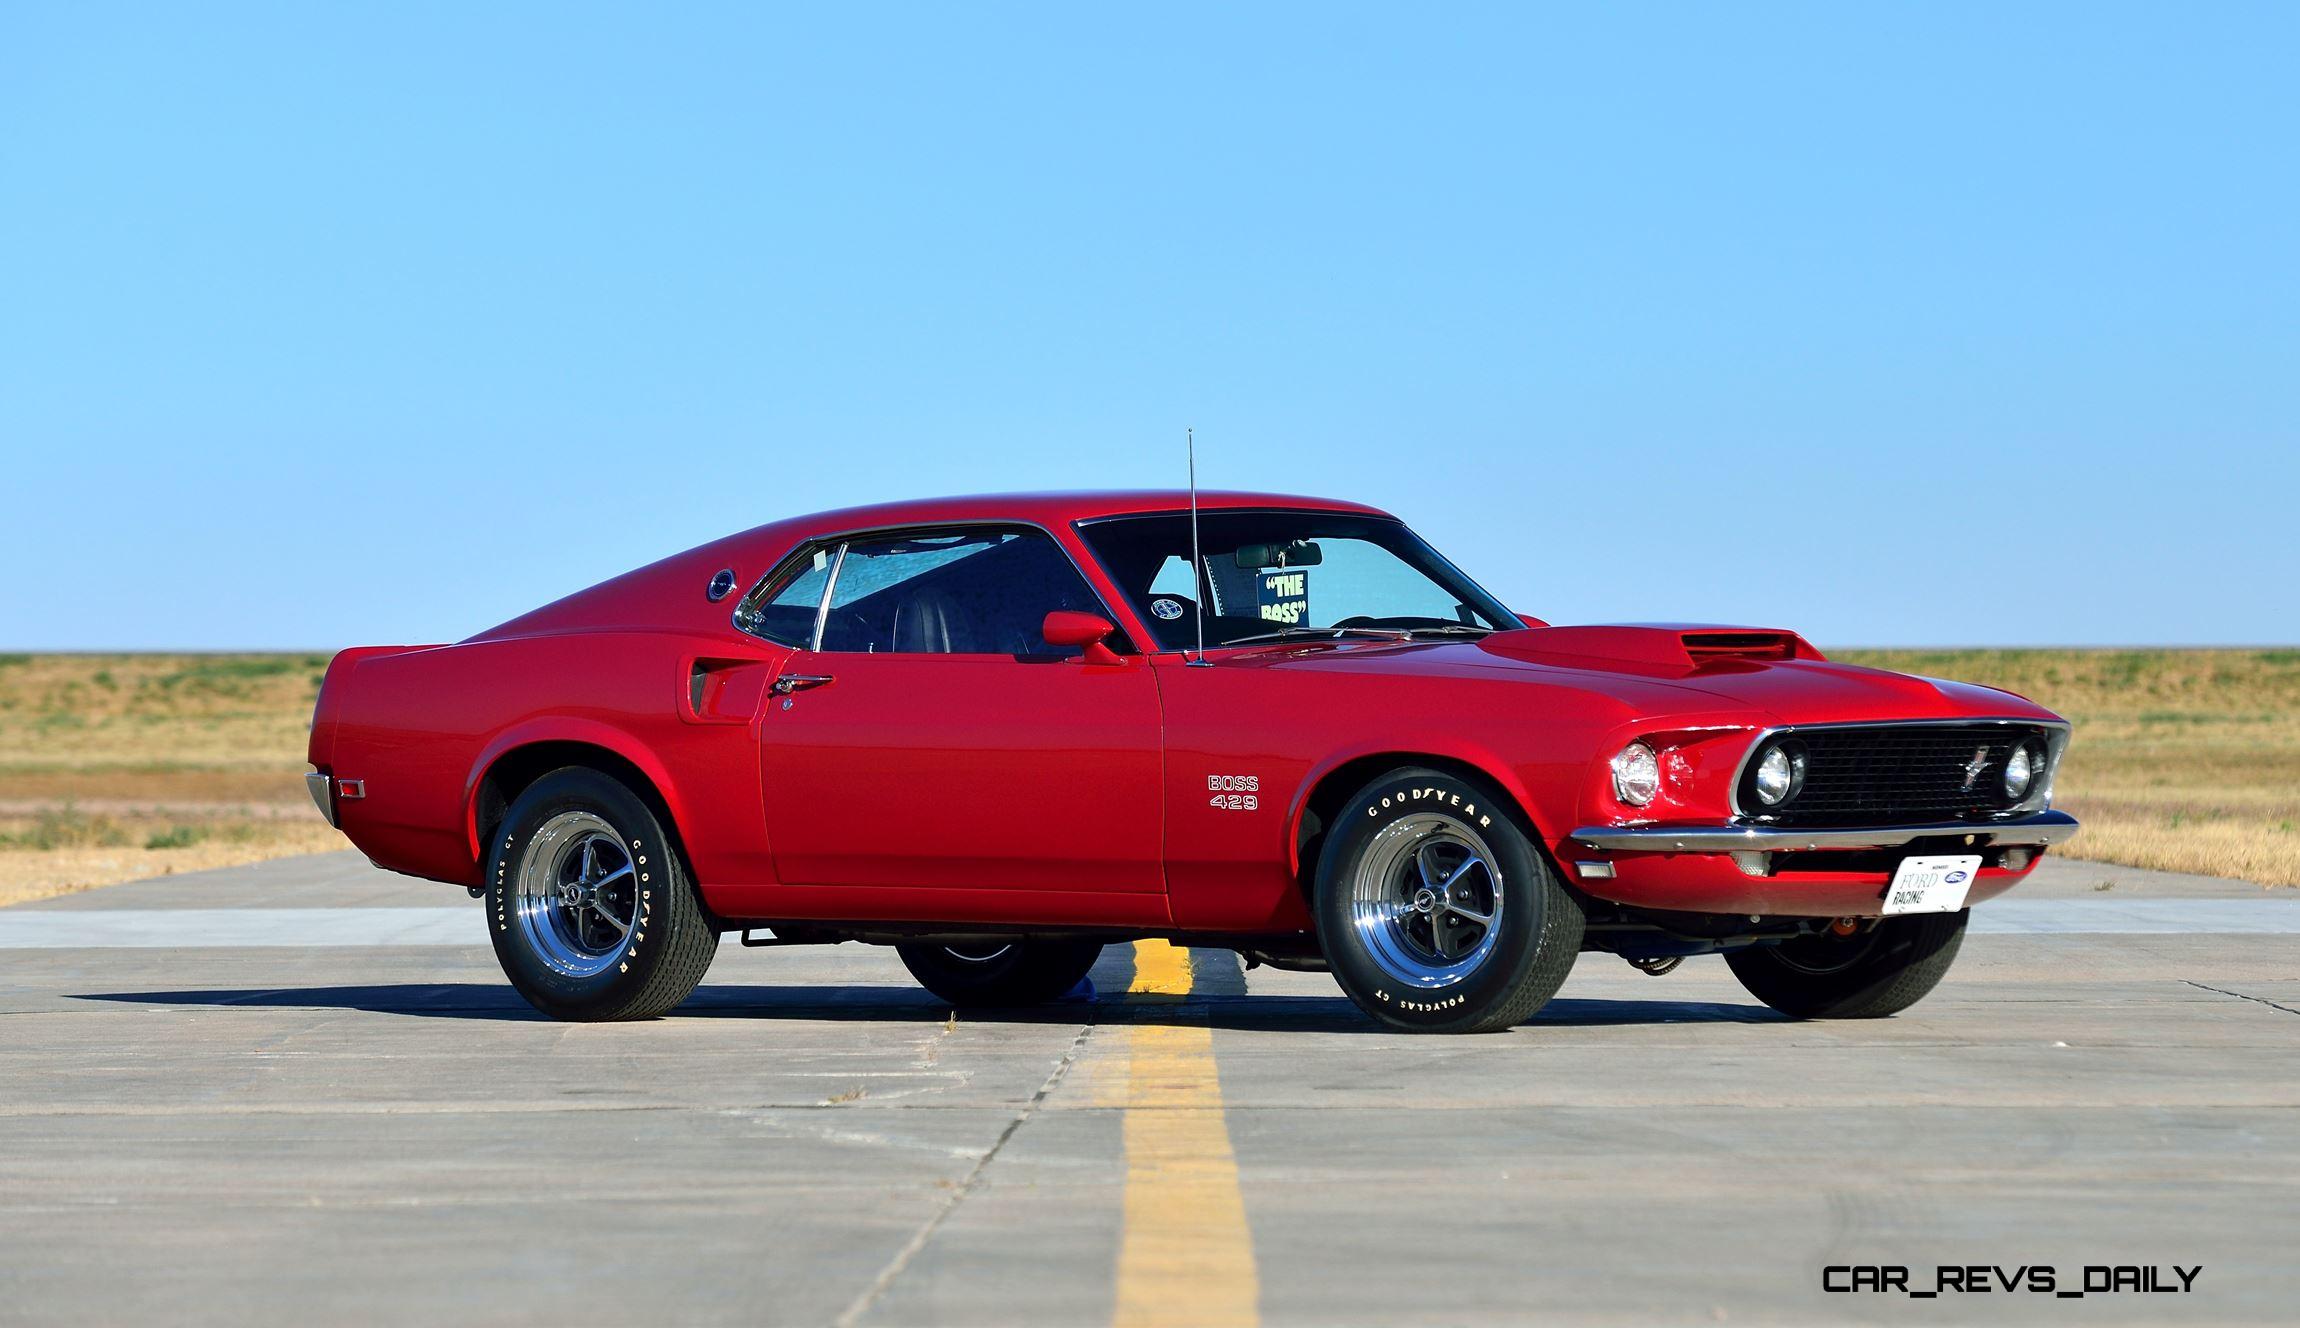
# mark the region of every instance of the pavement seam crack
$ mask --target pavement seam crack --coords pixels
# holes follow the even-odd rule
[[[2261,1004],[2288,1014],[2300,1015],[2300,1010],[2265,998],[2215,987],[2203,983],[2182,979],[2185,984],[2203,990]]]
[[[1045,1081],[1002,1130],[989,1149],[983,1153],[943,1204],[930,1216],[865,1289],[832,1322],[836,1328],[851,1328],[873,1309],[926,1245],[977,1187],[990,1166],[1025,1123],[1038,1111],[1076,1062],[1096,1024],[1091,1020],[1082,1026]]]

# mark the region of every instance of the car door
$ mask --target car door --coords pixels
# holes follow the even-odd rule
[[[1048,915],[1046,891],[1162,896],[1159,701],[1153,670],[1122,636],[1114,636],[1115,663],[1048,646],[1039,630],[1054,609],[1109,614],[1060,545],[1036,528],[971,527],[889,532],[829,543],[799,560],[781,600],[803,599],[819,577],[823,596],[812,643],[785,663],[759,729],[766,826],[779,880],[797,886],[900,887],[979,892],[971,906],[943,908],[943,916]]]

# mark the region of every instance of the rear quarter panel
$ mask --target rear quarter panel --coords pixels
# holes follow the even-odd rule
[[[364,853],[391,870],[469,886],[480,884],[484,860],[476,814],[479,779],[504,754],[537,742],[576,741],[614,751],[646,774],[676,821],[699,880],[708,886],[771,880],[759,800],[754,703],[711,716],[694,712],[689,685],[693,661],[723,659],[730,651],[724,637],[628,630],[477,640],[454,646],[354,659],[340,689],[332,668],[328,687],[336,695],[323,762],[316,723],[314,759],[338,777],[366,780],[366,798],[338,804],[341,829]],[[730,672],[768,675],[783,652],[763,643],[745,643]],[[720,673],[713,682],[728,699],[752,695]]]

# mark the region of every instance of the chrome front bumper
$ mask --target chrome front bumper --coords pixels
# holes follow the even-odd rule
[[[1744,824],[1658,826],[1584,827],[1568,836],[1574,844],[1601,851],[1655,853],[1709,853],[1892,848],[1923,839],[1966,836],[1993,846],[2048,846],[2064,842],[2076,833],[2080,823],[2064,812],[2046,811],[2015,819],[1989,822],[1953,822],[1870,828],[1801,829]]]
[[[331,796],[330,775],[311,770],[304,775],[309,793],[323,817],[332,826],[336,826],[336,816]]]

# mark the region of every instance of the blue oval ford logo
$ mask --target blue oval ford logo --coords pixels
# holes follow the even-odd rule
[[[1184,609],[1181,603],[1171,598],[1160,597],[1152,601],[1150,607],[1154,616],[1162,620],[1173,621],[1183,616]]]
[[[1969,878],[1969,873],[1962,870],[1956,870],[1948,873],[1944,878],[1944,883],[1952,885],[1964,882]]]

